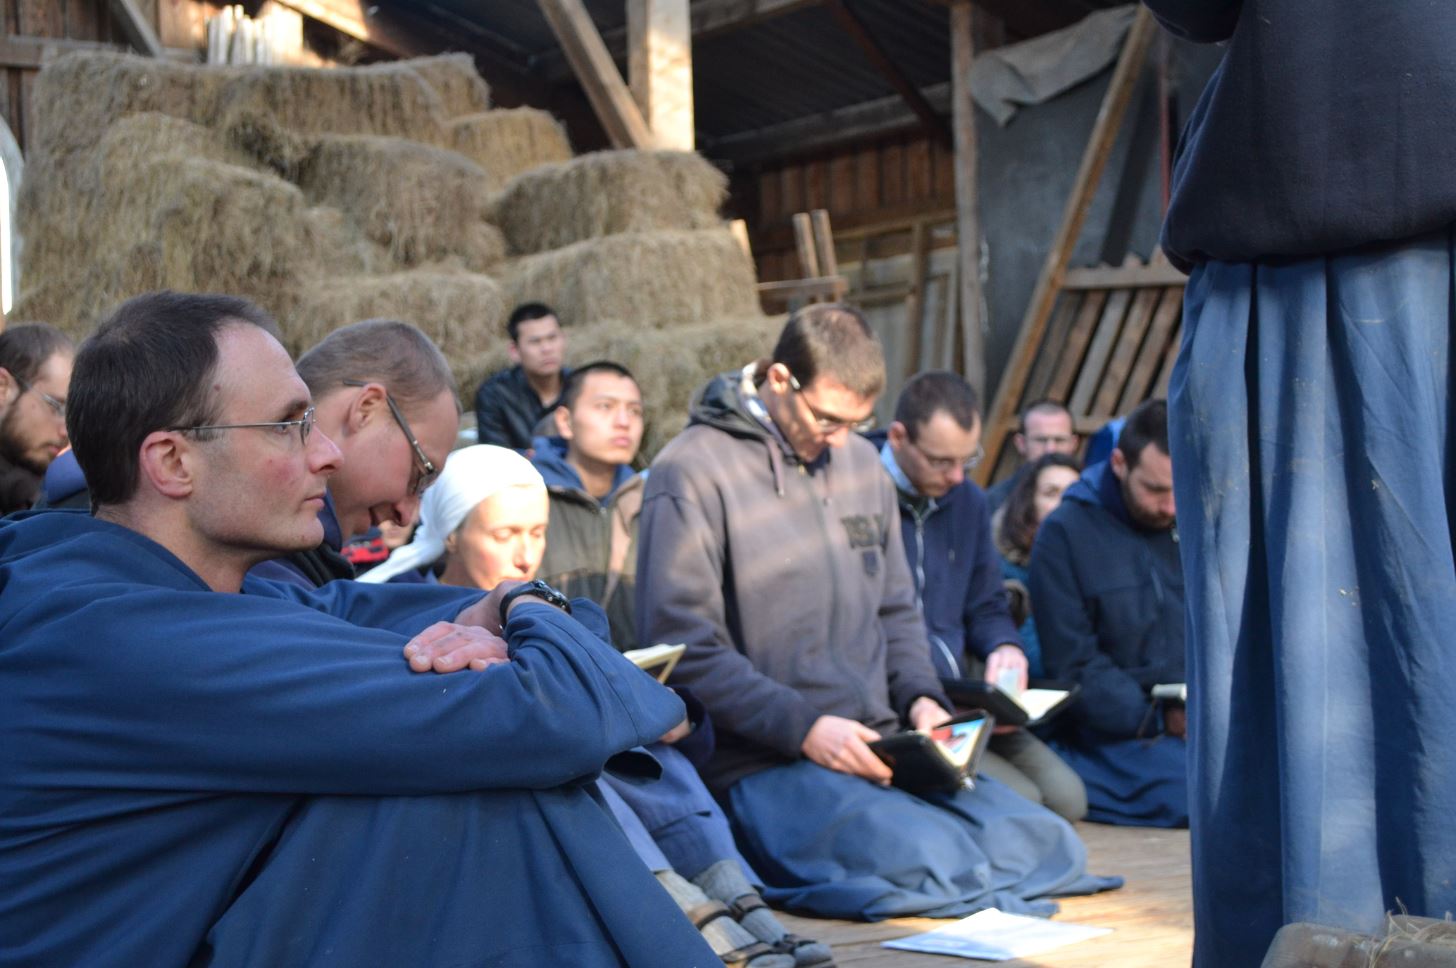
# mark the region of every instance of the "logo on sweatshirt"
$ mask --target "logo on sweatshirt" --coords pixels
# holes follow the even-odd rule
[[[881,537],[884,532],[884,519],[882,515],[855,515],[841,518],[841,523],[845,530],[851,550],[861,550],[862,567],[866,576],[874,579],[879,573]]]

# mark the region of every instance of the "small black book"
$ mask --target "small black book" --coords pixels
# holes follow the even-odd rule
[[[983,709],[993,714],[999,724],[1020,727],[1040,725],[1060,713],[1075,699],[1081,688],[1076,684],[1044,680],[1032,680],[1026,690],[1016,697],[991,683],[975,679],[942,677],[941,681],[947,695],[957,707],[967,709]]]
[[[969,785],[995,725],[995,717],[984,711],[978,711],[953,718],[926,733],[914,730],[900,732],[870,743],[869,748],[893,770],[893,785],[912,793],[951,792]]]

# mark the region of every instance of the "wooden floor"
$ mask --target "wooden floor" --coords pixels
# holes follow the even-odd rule
[[[1166,968],[1188,965],[1191,959],[1192,921],[1188,832],[1080,824],[1077,828],[1088,848],[1090,872],[1123,876],[1127,883],[1122,889],[1093,896],[1061,899],[1060,920],[1113,928],[1114,933],[1056,950],[1032,959],[997,963],[1013,968]],[[845,968],[952,968],[957,964],[990,964],[986,962],[941,956],[910,953],[879,947],[882,941],[930,930],[951,922],[926,919],[899,919],[873,924],[780,916],[791,931],[833,944],[837,964]]]

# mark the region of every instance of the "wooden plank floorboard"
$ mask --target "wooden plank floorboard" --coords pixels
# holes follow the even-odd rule
[[[1122,875],[1127,883],[1122,889],[1092,896],[1061,899],[1059,920],[1113,928],[1112,934],[1049,952],[1034,959],[997,963],[1008,968],[1168,968],[1190,964],[1193,934],[1188,832],[1111,826],[1083,823],[1076,826],[1088,848],[1089,868],[1093,873]],[[881,948],[880,942],[937,928],[952,922],[917,918],[898,919],[871,924],[781,915],[790,931],[833,944],[837,965],[847,968],[952,968],[957,964],[973,965],[990,963]]]

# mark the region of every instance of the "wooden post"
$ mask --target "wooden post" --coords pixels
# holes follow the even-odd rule
[[[538,0],[539,5],[563,49],[597,116],[613,145],[618,148],[650,148],[653,144],[651,132],[630,93],[581,0]]]
[[[660,148],[693,152],[695,145],[693,87],[691,49],[691,25],[688,0],[627,0],[629,89],[652,134],[654,144]]]
[[[1006,369],[1001,378],[994,403],[985,422],[987,450],[991,458],[983,463],[977,477],[984,483],[997,462],[995,449],[1002,446],[1008,428],[1013,424],[1021,392],[1033,364],[1060,291],[1067,266],[1104,171],[1156,31],[1155,22],[1146,7],[1139,7],[1085,148],[1061,222],[1045,260]]]
[[[986,386],[985,342],[981,277],[981,235],[977,202],[977,148],[974,111],[969,82],[973,59],[972,0],[956,0],[951,9],[952,83],[953,130],[955,149],[955,189],[957,209],[957,233],[959,256],[959,296],[963,349],[962,370],[965,378],[984,400]]]
[[[134,48],[147,55],[157,57],[163,55],[162,47],[150,23],[142,13],[135,0],[111,0],[110,9],[122,31]]]

